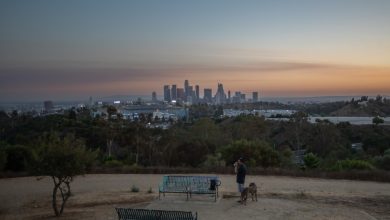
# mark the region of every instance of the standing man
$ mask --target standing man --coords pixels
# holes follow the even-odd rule
[[[235,167],[236,177],[236,181],[238,185],[238,191],[241,193],[244,189],[245,178],[247,170],[247,169],[246,165],[245,165],[242,157],[240,157],[234,165]]]

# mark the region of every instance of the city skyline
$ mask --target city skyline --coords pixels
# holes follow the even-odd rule
[[[249,94],[253,91],[259,91],[259,97],[330,96],[390,95],[390,13],[390,2],[383,0],[365,1],[361,0],[319,1],[300,0],[296,1],[224,1],[220,0],[204,1],[110,1],[37,1],[0,1],[0,27],[2,31],[0,38],[0,101],[77,100],[93,97],[105,97],[113,95],[129,95],[150,97],[154,90],[162,98],[162,86],[168,84],[183,88],[183,80],[189,80],[201,86],[200,93],[206,88],[211,88],[214,97],[218,82],[231,92],[239,91]]]

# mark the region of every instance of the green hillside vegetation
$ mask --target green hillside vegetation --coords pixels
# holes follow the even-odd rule
[[[389,153],[390,147],[390,126],[363,125],[359,126],[346,123],[333,124],[326,120],[313,124],[307,122],[307,114],[303,112],[296,112],[289,121],[278,121],[266,120],[262,117],[251,115],[232,118],[193,117],[185,123],[180,121],[165,130],[158,128],[148,128],[144,125],[151,121],[151,117],[142,117],[141,121],[131,122],[119,118],[115,119],[92,118],[88,109],[71,109],[64,115],[51,115],[43,117],[33,117],[28,115],[8,114],[0,111],[0,167],[3,172],[16,172],[33,173],[29,170],[33,158],[37,155],[41,140],[45,134],[54,132],[63,137],[70,135],[84,143],[88,152],[95,152],[96,156],[93,165],[96,170],[107,169],[120,169],[125,167],[152,168],[157,172],[161,168],[194,168],[206,171],[211,169],[218,170],[231,170],[231,166],[238,157],[244,157],[251,171],[258,169],[272,169],[308,172],[312,170],[324,172],[339,172],[353,170],[382,171],[388,174],[390,167]],[[305,158],[302,163],[298,163],[293,152],[297,150],[305,150]],[[219,111],[218,107],[207,108],[203,106],[203,112]],[[362,149],[351,148],[351,143],[362,143]],[[373,106],[381,106],[375,100]],[[381,103],[388,103],[388,100],[381,100]],[[346,104],[346,106],[352,105],[355,101]],[[386,110],[383,106],[382,113]]]

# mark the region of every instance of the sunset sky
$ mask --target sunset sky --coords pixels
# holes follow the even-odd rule
[[[299,96],[390,95],[390,0],[282,0],[278,1],[180,0],[132,0],[128,1],[72,0],[0,0],[0,101],[78,100],[115,95],[151,96],[152,90],[161,96],[164,84],[176,84],[182,88],[186,78],[194,85],[199,84],[202,92],[205,87],[212,88],[215,93],[218,82],[223,83],[226,90],[248,92],[259,91],[261,96]]]

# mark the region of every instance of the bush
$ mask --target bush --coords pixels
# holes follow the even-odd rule
[[[137,186],[133,185],[131,189],[131,192],[139,192],[140,190]]]
[[[375,160],[376,164],[378,167],[379,168],[386,170],[390,170],[390,154],[385,154],[384,156],[380,157],[376,157]]]
[[[104,165],[108,167],[122,167],[123,165],[124,164],[120,161],[112,159],[113,160],[108,160],[104,162]]]
[[[5,149],[5,153],[7,156],[6,158],[5,169],[18,172],[19,171],[26,171],[30,164],[32,160],[33,156],[32,152],[29,148],[22,146],[10,146]]]
[[[373,170],[374,168],[374,166],[370,163],[366,161],[360,160],[340,160],[342,161],[338,161],[333,167],[332,170],[336,171],[355,170]]]
[[[2,171],[4,169],[7,162],[7,155],[5,151],[6,150],[0,149],[0,171]]]
[[[312,169],[314,169],[318,167],[320,162],[320,160],[316,155],[312,153],[309,153],[305,155],[303,159],[304,161],[305,168]]]

